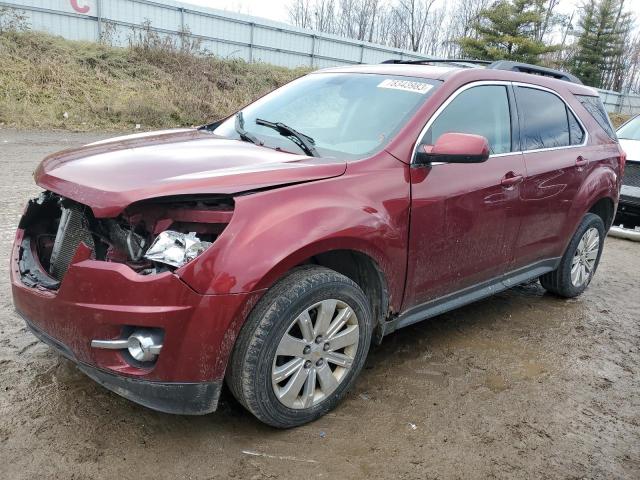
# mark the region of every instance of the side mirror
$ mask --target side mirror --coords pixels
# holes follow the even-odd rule
[[[433,146],[429,145],[421,145],[417,148],[415,163],[419,165],[426,165],[434,162],[453,163],[478,163],[485,162],[489,157],[490,151],[488,141],[485,137],[479,135],[459,133],[445,133],[439,137]]]

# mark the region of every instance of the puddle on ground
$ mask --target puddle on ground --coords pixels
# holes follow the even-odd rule
[[[507,390],[509,386],[505,378],[499,375],[493,374],[488,374],[485,381],[485,385],[493,392],[498,393]]]

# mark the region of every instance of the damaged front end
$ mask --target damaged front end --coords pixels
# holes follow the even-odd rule
[[[233,199],[227,196],[185,197],[164,198],[136,203],[130,206],[115,218],[97,218],[89,207],[50,192],[44,192],[37,198],[30,201],[20,222],[19,228],[24,232],[20,245],[18,266],[22,281],[25,285],[50,290],[57,290],[81,244],[88,248],[92,260],[124,264],[140,275],[152,275],[177,269],[200,255],[215,241],[229,222],[233,213]]]

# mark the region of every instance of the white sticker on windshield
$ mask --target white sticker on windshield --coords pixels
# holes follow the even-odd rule
[[[378,86],[378,88],[386,88],[395,89],[417,93],[421,94],[425,94],[433,88],[433,85],[426,83],[406,80],[402,80],[386,79],[381,82]]]

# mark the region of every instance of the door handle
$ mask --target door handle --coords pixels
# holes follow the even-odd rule
[[[516,185],[522,182],[523,180],[523,175],[517,174],[512,173],[514,172],[510,172],[502,178],[501,183],[502,186],[508,188]]]
[[[575,166],[580,167],[587,165],[589,163],[588,159],[586,159],[582,156],[581,155],[576,158]]]

